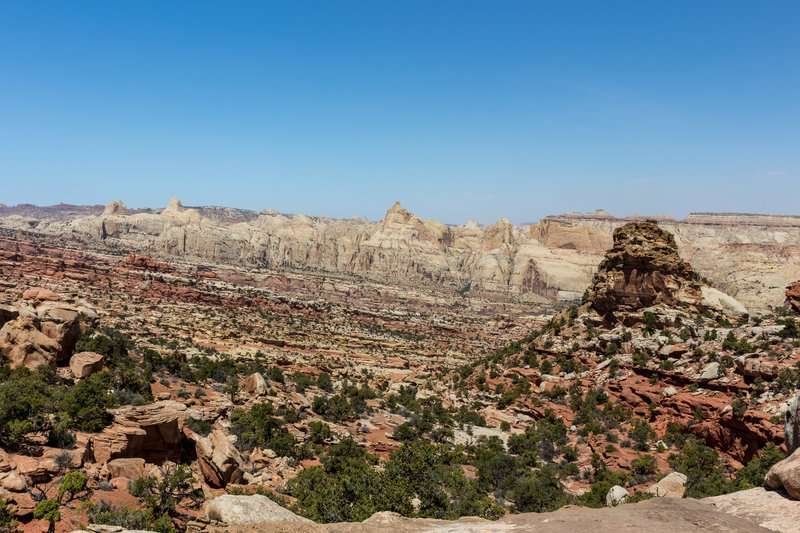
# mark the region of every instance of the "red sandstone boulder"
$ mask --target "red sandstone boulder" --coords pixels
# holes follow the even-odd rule
[[[738,357],[735,361],[737,372],[745,376],[754,378],[759,377],[768,381],[771,381],[779,375],[782,367],[779,363],[763,361],[757,357]]]
[[[141,458],[120,458],[109,461],[106,466],[108,473],[111,478],[123,478],[133,480],[143,476],[144,474],[145,460]]]
[[[259,396],[267,394],[268,388],[266,381],[260,373],[255,373],[246,378],[243,384],[243,391],[248,394],[255,396]]]
[[[216,429],[206,438],[193,433],[192,437],[196,444],[196,452],[200,469],[206,482],[213,487],[224,487],[229,483],[237,483],[241,482],[243,475],[241,468],[243,461],[239,452],[233,445],[224,431]]]
[[[104,358],[102,355],[92,352],[81,352],[71,356],[69,364],[70,368],[73,374],[76,378],[83,378],[101,370],[104,365]]]
[[[783,460],[775,464],[769,471],[765,477],[764,483],[766,487],[774,489],[783,489],[792,499],[800,499],[800,448]]]
[[[61,348],[59,344],[37,328],[36,320],[28,316],[21,316],[7,323],[0,330],[0,350],[4,356],[10,359],[12,367],[25,366],[32,370],[41,365],[55,367],[56,358]]]
[[[71,354],[77,341],[80,337],[81,333],[80,315],[77,309],[69,305],[45,303],[36,308],[40,321],[40,328],[43,333],[58,343],[60,348],[56,356],[57,361],[66,360]]]
[[[25,300],[29,300],[37,302],[51,301],[52,302],[59,302],[63,300],[59,295],[51,290],[45,288],[33,287],[35,288],[30,288],[24,291],[22,297]]]
[[[786,287],[786,303],[796,310],[796,311],[800,312],[800,280]]]
[[[97,321],[97,311],[84,301],[78,299],[74,305],[63,301],[61,297],[49,289],[39,288],[32,288],[23,292],[23,299],[15,302],[14,306],[3,305],[0,311],[0,318],[3,328],[0,338],[0,348],[5,356],[12,359],[12,366],[26,366],[32,369],[41,364],[53,367],[57,361],[63,361],[69,358],[82,331]]]
[[[0,486],[9,491],[14,492],[24,492],[27,487],[27,483],[24,478],[19,475],[15,472],[10,472],[0,477]]]

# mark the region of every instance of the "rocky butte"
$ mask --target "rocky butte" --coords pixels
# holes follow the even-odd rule
[[[207,207],[188,208],[175,198],[165,210],[131,209],[116,201],[105,207],[3,208],[0,226],[0,523],[2,529],[114,532],[127,530],[190,531],[614,531],[634,528],[655,531],[796,531],[800,515],[798,391],[800,384],[800,328],[798,324],[795,218],[696,214],[683,221],[618,220],[603,213],[561,216],[521,227],[503,219],[492,225],[449,226],[422,219],[395,204],[381,221],[343,220]]]

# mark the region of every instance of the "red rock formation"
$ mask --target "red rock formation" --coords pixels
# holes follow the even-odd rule
[[[71,357],[69,365],[73,375],[77,378],[84,378],[102,369],[104,365],[104,358],[102,355],[92,352],[80,352]]]
[[[165,460],[177,460],[180,455],[182,434],[179,427],[179,413],[186,410],[186,405],[172,401],[161,401],[143,406],[125,406],[113,410],[114,424],[95,436],[93,440],[94,455],[96,462],[104,463],[116,458],[137,457],[146,459],[148,462],[159,463]]]
[[[0,351],[2,355],[10,359],[12,367],[25,366],[32,370],[41,365],[55,367],[56,356],[60,349],[60,345],[38,329],[36,320],[28,316],[22,316],[5,324],[0,331]]]
[[[224,487],[229,483],[238,483],[242,481],[243,472],[240,467],[243,461],[239,452],[233,445],[224,431],[214,430],[207,438],[192,433],[192,438],[196,443],[196,450],[199,466],[205,480],[211,487]]]
[[[148,272],[154,272],[167,273],[172,272],[175,270],[172,266],[162,263],[156,261],[151,257],[147,255],[139,255],[131,251],[125,260],[124,265],[128,268],[135,270],[140,270]]]
[[[702,297],[700,283],[694,280],[694,271],[689,263],[680,258],[673,235],[652,223],[630,223],[614,230],[614,245],[606,254],[599,266],[590,290],[590,300],[595,310],[605,315],[635,311],[657,305],[668,307],[675,307],[685,302],[694,307],[701,305]]]
[[[786,303],[792,307],[796,311],[800,312],[800,280],[786,287]]]

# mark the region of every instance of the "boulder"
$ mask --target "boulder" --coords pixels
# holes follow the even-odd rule
[[[666,358],[670,357],[674,357],[678,358],[685,354],[689,352],[689,346],[685,343],[679,343],[677,344],[667,344],[662,347],[659,351],[659,355]]]
[[[0,481],[0,486],[9,491],[14,492],[23,492],[27,489],[27,484],[24,479],[15,472],[11,472],[6,475]]]
[[[206,482],[213,487],[223,488],[229,483],[239,483],[242,479],[243,473],[241,467],[243,461],[239,452],[233,445],[225,432],[216,428],[207,438],[196,434],[192,435],[196,445],[196,453],[201,471]]]
[[[120,458],[112,460],[107,463],[107,469],[111,478],[125,478],[131,480],[136,479],[144,475],[145,460],[141,458]]]
[[[765,487],[775,489],[782,489],[793,499],[800,499],[800,450],[795,450],[790,456],[774,465],[768,472],[764,480]]]
[[[96,462],[107,462],[114,458],[133,457],[140,457],[150,462],[158,464],[165,460],[177,461],[180,457],[182,436],[179,425],[179,421],[186,410],[186,405],[172,401],[160,401],[143,406],[124,406],[109,411],[114,417],[114,423],[93,437],[93,449]]]
[[[739,520],[740,523],[753,523],[774,532],[795,532],[800,521],[800,505],[786,496],[782,491],[765,490],[762,486],[718,496],[702,499],[701,502],[712,505],[715,509]]]
[[[757,357],[747,357],[744,356],[735,358],[736,371],[745,376],[754,378],[759,377],[765,380],[770,381],[774,380],[780,373],[782,366],[781,364],[763,361]]]
[[[800,281],[797,281],[787,287],[785,292],[786,300],[786,304],[792,307],[796,311],[800,312]]]
[[[702,302],[703,306],[709,309],[713,309],[727,315],[741,316],[749,313],[743,304],[734,298],[714,288],[707,286],[701,286]]]
[[[705,366],[700,374],[699,379],[704,381],[708,381],[716,379],[719,377],[719,371],[720,367],[718,362],[712,362]]]
[[[800,420],[798,417],[798,406],[800,403],[800,395],[795,395],[788,403],[788,407],[785,413],[785,421],[784,425],[785,437],[785,444],[787,449],[787,453],[791,455],[794,451],[800,447]]]
[[[244,380],[243,387],[243,392],[256,396],[266,395],[269,389],[265,380],[260,373],[256,372]]]
[[[682,498],[685,492],[685,484],[687,480],[687,476],[678,472],[672,472],[663,478],[657,483],[647,489],[647,492],[657,497],[665,497]]]
[[[624,487],[616,485],[609,490],[606,496],[606,505],[610,507],[618,505],[624,503],[628,499],[629,495],[628,491]]]
[[[250,524],[281,521],[302,522],[312,522],[307,519],[299,516],[286,509],[265,496],[256,494],[245,496],[227,495],[219,496],[208,503],[205,510],[205,517],[231,525]]]
[[[47,301],[54,302],[59,302],[63,299],[56,293],[49,289],[38,287],[34,287],[28,289],[23,292],[22,297],[23,300],[27,300],[35,302],[43,302]]]
[[[55,368],[56,357],[61,348],[58,343],[40,331],[34,318],[27,316],[21,316],[6,323],[0,330],[0,350],[3,356],[10,358],[12,367],[25,366],[33,371],[40,364]]]
[[[81,352],[71,356],[69,364],[70,368],[73,374],[76,378],[83,378],[101,370],[104,365],[104,358],[102,355],[92,352]]]
[[[36,307],[36,311],[41,323],[40,328],[43,333],[58,343],[60,348],[56,356],[57,361],[62,361],[68,359],[72,352],[77,341],[81,335],[80,312],[75,308],[67,304],[46,302]]]

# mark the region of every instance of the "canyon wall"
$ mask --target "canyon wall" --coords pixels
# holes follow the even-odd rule
[[[216,207],[186,208],[175,198],[164,210],[139,209],[131,212],[119,201],[110,203],[101,214],[98,209],[59,209],[57,217],[48,214],[50,208],[0,208],[0,227],[31,232],[92,246],[108,247],[191,261],[234,264],[255,267],[321,271],[359,276],[394,284],[415,284],[447,289],[463,296],[505,298],[542,303],[580,298],[588,286],[604,253],[612,244],[612,231],[626,222],[642,220],[646,217],[615,218],[601,211],[548,217],[536,224],[515,225],[503,218],[488,227],[473,222],[455,227],[419,218],[396,203],[381,221],[375,222],[362,218],[338,219],[300,215],[287,215],[268,210],[258,212]],[[674,234],[681,257],[717,288],[737,298],[753,311],[783,304],[785,286],[800,278],[800,217],[722,214],[694,214],[681,221],[659,216],[658,224]]]

